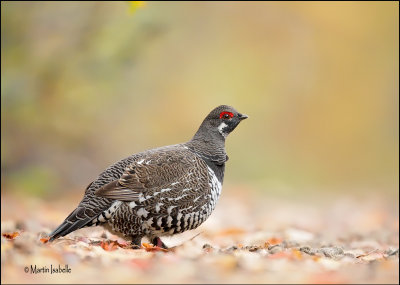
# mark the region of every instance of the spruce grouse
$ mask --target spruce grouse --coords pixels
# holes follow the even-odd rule
[[[154,245],[166,247],[159,237],[172,235],[196,228],[206,220],[214,209],[221,192],[224,174],[225,163],[228,159],[225,150],[225,140],[228,134],[234,130],[240,122],[248,117],[229,106],[221,105],[211,111],[202,123],[195,135],[189,142],[152,149],[131,156],[121,160],[110,166],[103,172],[87,187],[83,198],[79,205],[64,221],[61,225],[50,234],[50,241],[84,227],[101,225],[111,232],[130,241],[133,247],[141,246],[142,237],[147,237]]]

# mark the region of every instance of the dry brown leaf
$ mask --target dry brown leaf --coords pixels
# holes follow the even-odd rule
[[[14,232],[12,233],[3,233],[2,236],[10,240],[14,240],[16,237],[20,235],[20,233],[18,232]]]
[[[382,252],[377,252],[376,250],[374,251],[369,253],[361,256],[356,257],[364,261],[373,261],[378,260],[385,259],[384,253]]]
[[[282,239],[273,237],[269,239],[265,242],[264,246],[267,248],[274,245],[280,244],[284,241]]]
[[[120,244],[116,241],[102,241],[100,244],[101,247],[106,251],[113,251],[117,249],[118,247],[122,247],[125,245]]]
[[[148,243],[143,243],[142,246],[147,252],[159,251],[168,252],[168,250]]]
[[[367,256],[371,254],[376,252],[378,250],[376,249],[373,250],[367,253],[356,256],[356,258],[362,258]]]
[[[51,238],[48,237],[44,237],[46,238],[41,238],[40,241],[44,244],[46,244],[49,240]]]
[[[145,248],[150,248],[153,246],[151,244],[147,243],[142,243],[142,247]]]

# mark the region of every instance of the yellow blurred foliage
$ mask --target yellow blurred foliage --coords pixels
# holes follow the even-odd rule
[[[137,9],[145,6],[146,4],[146,2],[144,1],[128,1],[129,3],[130,8],[129,10],[132,15]]]
[[[190,139],[207,113],[218,104],[228,104],[251,116],[227,139],[227,149],[230,159],[227,165],[226,182],[260,189],[268,193],[294,194],[307,190],[319,192],[398,193],[398,43],[398,3],[392,2],[159,2],[129,1],[131,12],[146,5],[134,18],[126,14],[126,5],[116,2],[2,2],[2,153],[2,182],[7,192],[22,187],[24,192],[31,181],[45,189],[44,193],[83,188],[110,164],[133,153],[153,147],[177,143]],[[52,176],[52,184],[37,180]],[[47,175],[36,176],[35,167]]]

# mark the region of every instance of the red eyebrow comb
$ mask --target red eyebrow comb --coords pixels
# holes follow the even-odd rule
[[[221,112],[220,114],[220,118],[221,118],[226,114],[228,114],[231,119],[233,117],[233,113],[224,111],[225,112]]]

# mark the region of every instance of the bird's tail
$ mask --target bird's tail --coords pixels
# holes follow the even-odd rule
[[[84,227],[88,225],[92,220],[92,218],[86,216],[84,212],[85,212],[85,208],[79,207],[73,211],[64,221],[64,222],[55,229],[49,236],[49,241],[52,241],[58,238],[66,235],[76,230]]]

